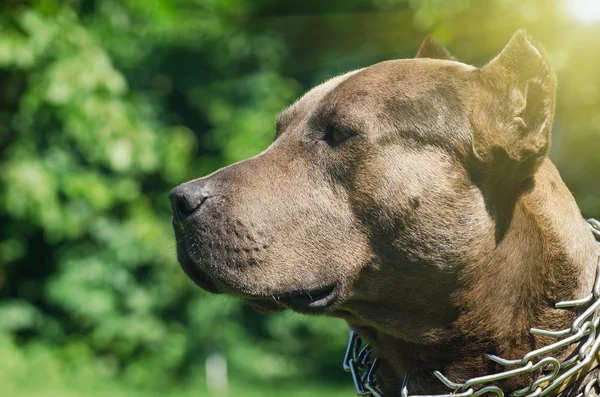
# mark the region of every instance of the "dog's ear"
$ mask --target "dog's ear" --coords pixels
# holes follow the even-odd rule
[[[482,89],[482,96],[478,98],[477,128],[474,146],[477,156],[488,164],[488,168],[500,167],[505,179],[507,174],[512,174],[512,182],[518,184],[532,175],[540,165],[548,151],[555,104],[556,77],[545,54],[532,40],[525,31],[518,31],[498,56],[480,70]]]
[[[429,35],[424,40],[419,49],[415,57],[416,58],[427,58],[449,60],[454,60],[450,53],[447,49]]]

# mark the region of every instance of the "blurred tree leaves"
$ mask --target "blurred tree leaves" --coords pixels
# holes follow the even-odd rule
[[[272,0],[39,0],[31,2],[12,0],[0,3],[0,357],[0,383],[27,379],[29,372],[48,380],[68,371],[86,378],[107,379],[118,374],[133,384],[161,385],[201,376],[206,355],[216,351],[226,354],[235,377],[265,380],[320,374],[328,379],[345,375],[338,369],[347,327],[340,321],[294,315],[260,316],[233,299],[208,296],[190,283],[176,265],[167,194],[171,187],[262,151],[273,138],[275,115],[304,91],[334,74],[390,58],[413,56],[426,33],[433,32],[462,61],[481,65],[499,50],[516,28],[527,27],[547,48],[559,72],[560,89],[553,155],[587,215],[600,214],[598,115],[600,81],[594,67],[598,62],[597,40],[592,43],[586,37],[600,37],[599,26],[577,27],[560,12],[559,2],[546,0],[442,1],[382,0],[330,2],[315,0],[280,2]]]
[[[34,7],[11,4],[3,9],[0,42],[0,67],[3,83],[23,79],[0,112],[5,121],[0,162],[2,229],[0,233],[0,329],[20,343],[41,343],[69,349],[75,344],[87,347],[80,354],[108,358],[131,383],[171,382],[202,366],[205,355],[216,349],[228,354],[232,366],[251,376],[286,376],[306,371],[303,356],[296,359],[271,341],[270,321],[231,301],[225,307],[219,298],[211,299],[191,285],[176,265],[167,194],[173,185],[263,150],[273,137],[274,116],[300,93],[300,84],[277,73],[282,44],[268,35],[251,35],[235,26],[247,8],[237,2],[104,1],[67,3],[44,1]],[[253,323],[263,331],[252,336],[243,325]],[[298,341],[289,345],[295,351],[306,342]]]

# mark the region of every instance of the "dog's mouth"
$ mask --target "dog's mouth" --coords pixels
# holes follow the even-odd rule
[[[269,294],[260,294],[250,293],[226,286],[212,280],[210,276],[188,259],[183,261],[181,267],[189,278],[197,285],[201,288],[211,293],[216,294],[226,293],[242,298],[252,305],[270,311],[282,310],[287,308],[304,313],[320,313],[328,311],[337,303],[339,294],[337,284],[330,284],[313,288],[309,288],[294,290],[290,292],[285,292]]]
[[[243,294],[241,297],[247,301],[250,305],[262,308],[265,303],[271,310],[275,307],[282,310],[287,308],[301,313],[310,314],[317,314],[329,311],[337,304],[339,295],[337,285],[333,284],[325,287],[319,287],[311,289],[304,289],[300,291],[288,292],[277,294],[268,295]]]
[[[322,312],[332,307],[336,300],[337,295],[336,286],[334,285],[330,285],[326,287],[310,290],[303,292],[282,295],[279,300],[287,306],[298,311]]]

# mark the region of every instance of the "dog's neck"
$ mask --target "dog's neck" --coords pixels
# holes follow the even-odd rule
[[[375,354],[382,360],[378,373],[378,379],[387,395],[399,393],[404,375],[408,373],[410,377],[409,392],[413,394],[448,393],[447,389],[432,374],[434,370],[439,370],[453,381],[462,382],[473,377],[499,372],[504,369],[488,359],[484,354],[492,353],[507,359],[519,359],[528,352],[556,340],[531,335],[529,331],[532,327],[554,330],[568,328],[574,318],[574,312],[553,308],[555,302],[583,297],[591,292],[598,255],[598,249],[576,204],[551,162],[547,160],[537,172],[533,186],[514,203],[509,223],[504,226],[496,224],[473,250],[474,262],[466,264],[457,284],[470,287],[456,292],[453,303],[460,315],[439,335],[439,343],[417,344],[393,337],[391,332],[372,330],[365,336],[373,346]],[[506,390],[513,390],[529,385],[531,377],[512,378],[499,386]],[[497,227],[506,227],[499,240]]]

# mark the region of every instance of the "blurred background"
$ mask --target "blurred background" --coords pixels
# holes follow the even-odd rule
[[[194,287],[176,264],[167,193],[173,186],[264,150],[274,136],[274,119],[278,112],[309,88],[334,75],[383,60],[414,56],[424,36],[431,33],[461,61],[481,66],[502,49],[516,29],[525,28],[545,46],[560,77],[552,156],[586,216],[600,216],[600,2],[593,0],[339,0],[1,0],[0,5],[0,383],[3,396],[254,396],[352,396],[351,379],[340,368],[348,331],[343,321],[286,314],[262,317],[234,299],[211,296]]]

